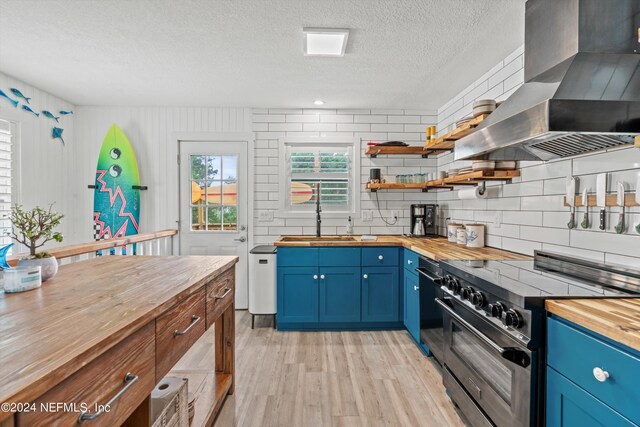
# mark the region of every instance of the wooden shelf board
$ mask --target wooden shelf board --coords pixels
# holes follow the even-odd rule
[[[635,193],[625,193],[625,206],[640,206],[635,199]],[[610,207],[613,206],[619,206],[617,203],[617,194],[606,194],[606,206]],[[597,199],[595,194],[588,194],[588,206],[593,207],[597,206]],[[576,207],[583,207],[582,200],[582,196],[575,196],[575,203],[574,201]],[[564,206],[569,207],[566,196],[564,198]]]
[[[365,152],[366,155],[374,156],[381,155],[425,155],[430,154],[426,151],[425,151],[423,146],[369,146]]]
[[[425,145],[425,149],[430,151],[439,150],[449,151],[453,149],[455,145],[455,141],[464,137],[472,133],[475,129],[489,114],[483,114],[458,127],[450,132],[438,138],[429,144]]]
[[[511,180],[512,178],[520,176],[520,170],[509,170],[503,171],[495,170],[493,171],[476,171],[451,177],[445,178],[442,183],[447,184],[459,185],[470,184],[477,184],[482,181],[487,180]]]

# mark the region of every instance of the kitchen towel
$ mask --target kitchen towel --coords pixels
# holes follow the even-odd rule
[[[486,199],[488,194],[488,188],[483,193],[481,185],[476,187],[463,189],[458,191],[458,198],[462,200],[477,199]]]

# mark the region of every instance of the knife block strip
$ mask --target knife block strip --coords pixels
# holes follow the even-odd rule
[[[625,193],[625,206],[640,206],[640,204],[636,203],[635,197],[635,193]],[[606,206],[618,206],[617,201],[617,194],[606,194]],[[588,206],[593,207],[597,207],[597,199],[595,194],[588,194]],[[583,207],[582,200],[582,196],[575,196],[575,207]],[[564,198],[564,206],[569,207],[566,196]]]

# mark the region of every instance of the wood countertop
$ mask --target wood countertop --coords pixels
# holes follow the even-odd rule
[[[62,266],[56,277],[43,284],[41,288],[23,293],[11,294],[0,293],[0,402],[18,403],[32,401],[87,364],[162,313],[235,265],[238,257],[228,256],[151,257],[141,256],[106,256]]]
[[[354,236],[354,241],[315,241],[311,240],[293,241],[282,241],[288,237],[296,238],[302,236],[281,236],[274,244],[275,246],[288,247],[354,246],[400,246],[411,250],[422,255],[435,260],[522,260],[531,259],[528,256],[490,247],[478,248],[470,248],[450,242],[444,237],[432,238],[417,238],[387,235],[378,235],[376,241],[362,241],[360,236]]]
[[[582,299],[549,300],[545,301],[546,310],[558,316],[636,350],[640,352],[640,298],[588,298]]]

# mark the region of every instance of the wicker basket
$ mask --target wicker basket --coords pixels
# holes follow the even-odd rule
[[[189,427],[189,420],[187,390],[187,380],[182,378],[166,377],[160,384],[167,380],[175,381],[179,380],[182,384],[179,388],[168,401],[166,396],[162,399],[155,399],[155,406],[154,403],[154,397],[152,392],[152,407],[157,406],[159,402],[164,401],[164,407],[158,414],[154,416],[154,421],[151,427]],[[153,412],[158,412],[154,410]]]

